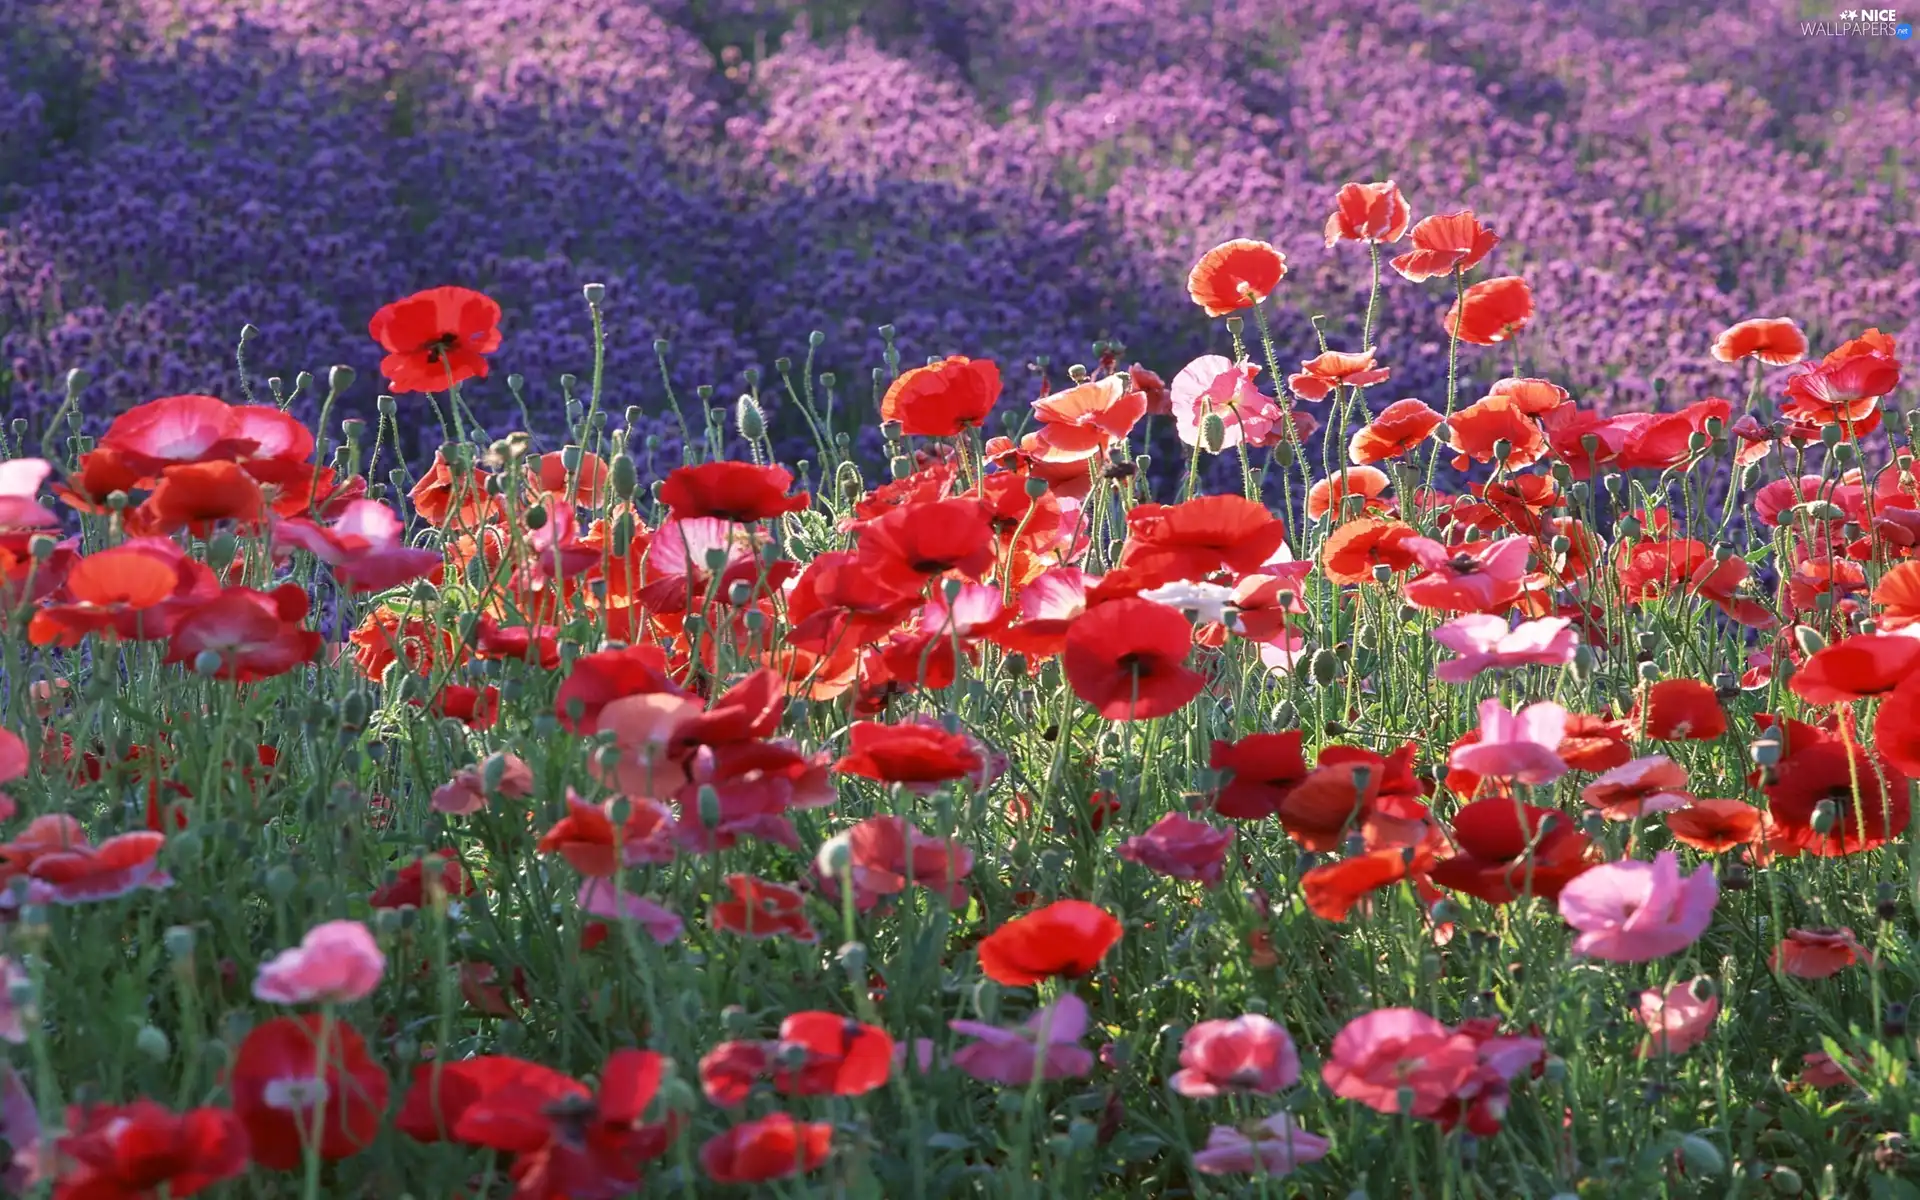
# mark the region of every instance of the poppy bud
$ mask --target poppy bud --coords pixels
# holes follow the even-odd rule
[[[1270,451],[1273,462],[1279,467],[1284,468],[1290,467],[1295,461],[1294,451],[1290,443],[1282,441],[1275,444]]]
[[[1030,476],[1023,482],[1023,489],[1026,496],[1030,499],[1036,500],[1043,496],[1050,489],[1046,481],[1036,476]]]
[[[1682,1162],[1689,1174],[1710,1177],[1718,1176],[1725,1168],[1725,1160],[1719,1149],[1708,1139],[1695,1133],[1681,1136],[1678,1146]]]
[[[1620,518],[1617,528],[1621,537],[1629,539],[1637,539],[1641,537],[1643,532],[1642,522],[1636,517],[1629,515]]]
[[[163,943],[172,961],[178,963],[191,959],[195,948],[196,934],[191,926],[177,925],[168,928],[163,935]],[[169,853],[173,848],[173,839],[169,840]]]
[[[298,876],[287,864],[277,864],[266,873],[264,881],[265,890],[274,901],[283,901],[292,895],[298,885]]]
[[[1782,754],[1782,746],[1777,736],[1771,737],[1763,735],[1755,740],[1749,748],[1749,754],[1756,765],[1764,767],[1774,766],[1780,761]],[[1770,729],[1767,733],[1774,733]]]
[[[1637,665],[1637,674],[1640,680],[1647,683],[1657,682],[1661,674],[1658,665],[1652,662],[1642,662]]]
[[[1820,440],[1825,446],[1832,447],[1840,443],[1844,432],[1838,424],[1829,424],[1822,427],[1820,434]]]
[[[697,797],[699,817],[704,827],[711,830],[717,827],[721,820],[722,815],[718,793],[711,785],[701,785]]]
[[[1794,635],[1796,643],[1803,654],[1809,657],[1825,647],[1827,643],[1823,635],[1809,626],[1799,625],[1794,628]],[[1830,593],[1822,593],[1824,597]]]
[[[207,563],[217,573],[224,573],[235,559],[238,551],[237,541],[231,532],[221,531],[208,540],[206,550]]]
[[[1770,1183],[1774,1193],[1787,1196],[1796,1196],[1802,1193],[1804,1185],[1801,1177],[1797,1171],[1787,1165],[1778,1165],[1771,1170]]]
[[[1493,448],[1493,462],[1504,464],[1513,452],[1513,444],[1511,440],[1506,438],[1496,439]]]
[[[1831,453],[1834,461],[1842,467],[1852,466],[1857,457],[1857,449],[1852,443],[1843,443],[1832,447]]]
[[[348,693],[340,700],[339,713],[341,723],[345,728],[354,729],[364,727],[370,715],[372,707],[371,697],[364,691],[356,690]]]
[[[1704,433],[1696,431],[1689,434],[1687,442],[1687,449],[1690,454],[1697,455],[1703,452],[1707,448],[1708,438]]]
[[[750,442],[758,442],[766,437],[766,426],[764,413],[757,401],[750,395],[742,394],[736,404],[736,424],[742,436]]]
[[[1376,563],[1372,569],[1372,576],[1376,582],[1384,585],[1391,581],[1393,574],[1392,567],[1384,563]]]
[[[164,1063],[171,1055],[171,1043],[164,1031],[152,1025],[143,1025],[136,1036],[135,1049],[145,1057],[157,1063]]]
[[[1298,726],[1299,720],[1299,713],[1293,704],[1289,701],[1283,701],[1273,709],[1270,718],[1270,724],[1279,729],[1290,729]]]
[[[1213,454],[1220,454],[1225,445],[1226,429],[1223,418],[1218,413],[1210,412],[1202,419],[1200,430],[1200,443],[1207,452]]]
[[[1075,384],[1084,384],[1090,379],[1088,368],[1083,364],[1076,363],[1069,366],[1068,375]]]
[[[1823,799],[1814,807],[1810,823],[1814,831],[1823,836],[1830,834],[1840,821],[1840,808],[1832,799]]]

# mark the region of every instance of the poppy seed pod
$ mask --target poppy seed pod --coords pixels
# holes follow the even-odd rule
[[[1048,491],[1049,487],[1046,481],[1036,476],[1029,476],[1023,483],[1024,494],[1030,499],[1037,500],[1045,495]]]
[[[1338,657],[1331,650],[1321,649],[1314,652],[1309,661],[1310,674],[1315,683],[1321,686],[1329,686],[1339,677],[1340,665]]]
[[[1210,412],[1202,419],[1200,431],[1202,446],[1211,454],[1219,454],[1225,447],[1226,429],[1223,418],[1218,413]]]
[[[604,300],[606,291],[605,285],[597,282],[590,282],[583,285],[582,292],[585,302],[594,308],[598,308]]]

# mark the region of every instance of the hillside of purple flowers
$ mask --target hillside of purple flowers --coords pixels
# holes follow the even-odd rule
[[[579,285],[608,284],[610,406],[664,411],[655,341],[668,338],[675,383],[734,389],[743,368],[805,353],[812,330],[826,334],[815,364],[863,387],[890,322],[904,361],[953,352],[1065,366],[1108,337],[1168,375],[1215,337],[1175,285],[1202,249],[1232,235],[1271,237],[1294,264],[1282,294],[1281,356],[1312,354],[1311,314],[1360,312],[1366,282],[1313,235],[1342,181],[1394,177],[1431,212],[1470,205],[1505,236],[1495,266],[1531,281],[1542,318],[1514,350],[1523,373],[1547,374],[1598,406],[1645,403],[1657,377],[1690,394],[1742,386],[1704,354],[1714,331],[1746,316],[1794,316],[1819,345],[1875,324],[1910,342],[1920,331],[1915,175],[1920,168],[1920,42],[1799,36],[1800,5],[1769,0],[1703,17],[1694,5],[1388,0],[900,0],[870,5],[723,0],[0,0],[0,411],[28,418],[57,406],[66,369],[87,367],[97,417],[168,392],[235,393],[234,344],[243,322],[259,326],[247,365],[258,380],[346,362],[362,374],[348,409],[371,410],[377,355],[364,315],[413,289],[454,282],[498,296],[508,312],[494,377],[470,391],[481,415],[510,412],[504,374],[524,374],[535,412],[558,405],[560,374],[588,372],[592,345]],[[1430,395],[1443,376],[1442,296],[1390,279],[1379,342],[1399,395]],[[1355,345],[1357,331],[1333,325],[1333,345]]]

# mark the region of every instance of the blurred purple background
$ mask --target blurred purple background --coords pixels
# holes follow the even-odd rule
[[[1673,381],[1672,405],[1710,391],[1740,396],[1745,377],[1706,356],[1716,330],[1744,316],[1794,316],[1822,347],[1869,324],[1920,335],[1915,188],[1920,161],[1920,41],[1801,36],[1798,21],[1834,15],[1805,5],[1238,0],[891,0],[867,5],[730,0],[0,0],[0,411],[44,417],[69,366],[91,369],[93,416],[182,390],[238,397],[232,346],[244,321],[262,329],[249,360],[257,377],[352,364],[361,376],[343,411],[372,412],[379,353],[364,331],[376,306],[418,288],[453,282],[489,290],[507,309],[494,376],[470,393],[497,433],[509,427],[505,374],[525,374],[537,423],[559,412],[558,375],[592,365],[581,283],[608,284],[611,406],[666,411],[653,340],[671,338],[675,382],[737,394],[742,368],[804,353],[810,330],[827,335],[818,359],[864,407],[883,322],[895,325],[906,364],[949,352],[999,357],[1018,397],[1036,386],[1021,364],[1050,354],[1056,382],[1104,336],[1170,377],[1190,355],[1225,345],[1180,286],[1197,252],[1230,235],[1270,238],[1294,263],[1282,293],[1281,355],[1313,353],[1309,314],[1326,313],[1334,346],[1355,347],[1368,280],[1363,248],[1321,249],[1319,231],[1340,182],[1394,177],[1420,216],[1470,205],[1505,239],[1482,273],[1526,275],[1540,314],[1516,349],[1522,371],[1550,376],[1601,407],[1647,404],[1655,377]],[[1416,287],[1387,274],[1381,352],[1396,374],[1374,398],[1436,397],[1445,375],[1444,281]],[[1487,378],[1506,370],[1513,352],[1468,350],[1468,365]]]

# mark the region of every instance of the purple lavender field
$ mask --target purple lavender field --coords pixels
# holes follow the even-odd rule
[[[345,362],[361,374],[343,409],[370,414],[377,384],[366,316],[394,296],[447,282],[484,289],[506,305],[505,346],[470,402],[508,424],[507,373],[523,374],[532,412],[558,412],[561,375],[592,365],[581,283],[608,284],[611,403],[665,412],[654,342],[667,339],[675,384],[737,391],[742,370],[805,354],[812,331],[825,334],[815,362],[862,396],[890,323],[903,361],[956,352],[1065,367],[1104,337],[1167,373],[1219,340],[1176,286],[1201,249],[1233,235],[1270,238],[1293,258],[1280,327],[1281,356],[1312,354],[1311,314],[1356,324],[1367,284],[1314,236],[1341,182],[1394,177],[1425,213],[1470,206],[1504,235],[1503,268],[1531,281],[1542,318],[1514,350],[1522,372],[1551,376],[1597,407],[1649,404],[1658,378],[1684,399],[1740,386],[1703,353],[1715,331],[1746,316],[1792,315],[1819,345],[1876,324],[1908,344],[1920,319],[1913,184],[1920,161],[1920,42],[1801,35],[1801,20],[1833,15],[1782,2],[1735,6],[1228,0],[902,0],[874,5],[717,0],[0,0],[0,411],[33,419],[58,404],[68,368],[89,370],[88,415],[102,418],[160,394],[239,391],[233,350],[243,323],[260,328],[246,361],[255,384]],[[1396,280],[1385,291],[1381,350],[1403,395],[1431,395],[1445,376],[1435,297]]]

